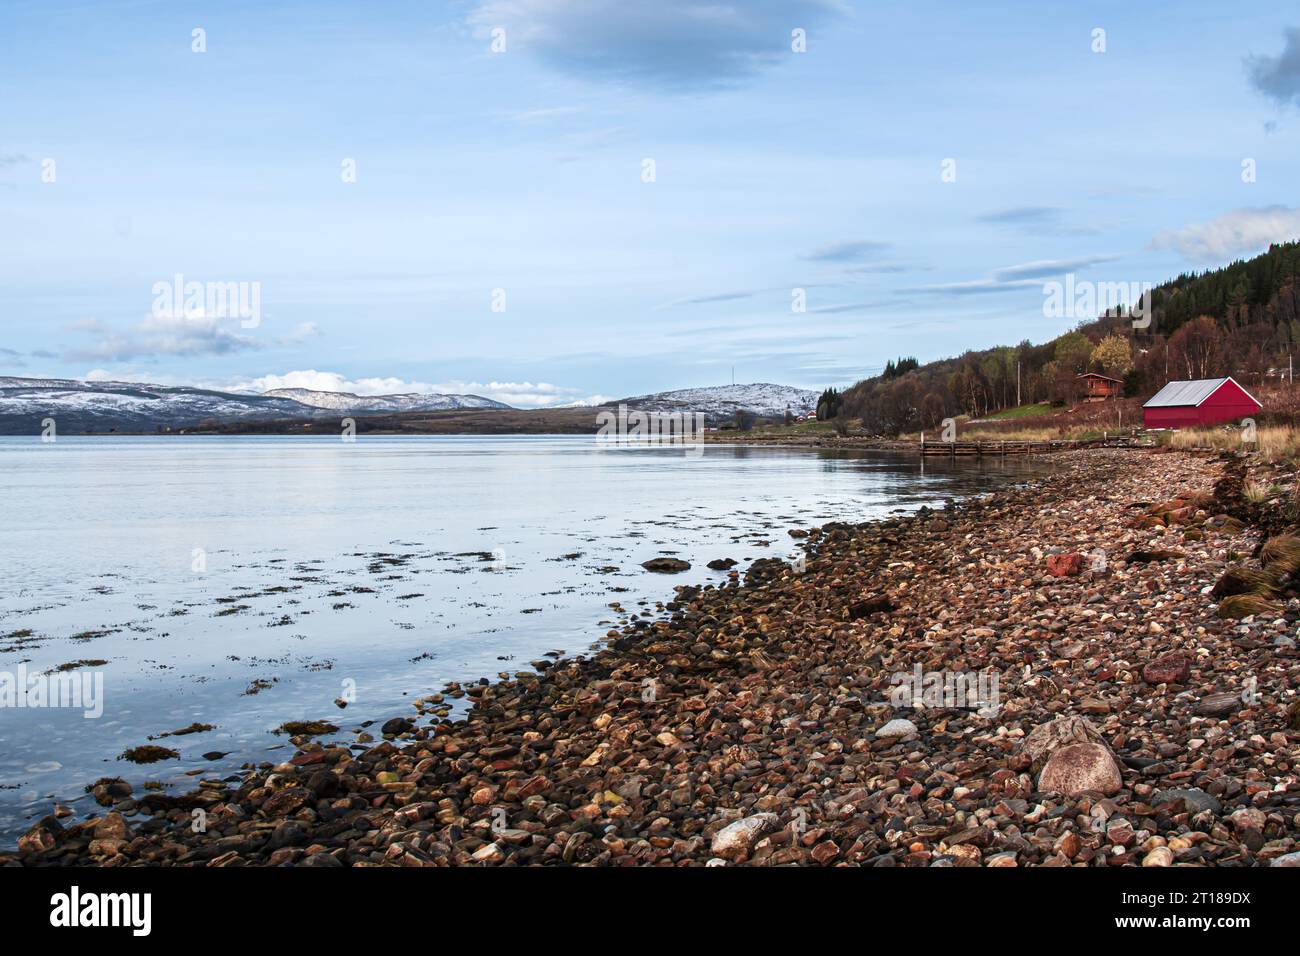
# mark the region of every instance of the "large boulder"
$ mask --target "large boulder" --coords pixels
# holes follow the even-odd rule
[[[1101,743],[1088,742],[1071,744],[1052,751],[1039,777],[1038,787],[1040,791],[1057,793],[1072,797],[1086,791],[1094,791],[1106,795],[1112,795],[1121,789],[1122,781],[1119,767],[1109,748]]]
[[[1035,727],[1025,739],[1020,751],[1031,759],[1031,769],[1035,772],[1040,772],[1054,750],[1077,743],[1093,743],[1104,744],[1104,740],[1096,729],[1086,718],[1071,716],[1063,716]]]

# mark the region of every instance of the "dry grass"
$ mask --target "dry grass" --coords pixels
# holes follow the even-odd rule
[[[1273,492],[1273,489],[1266,485],[1255,482],[1247,482],[1242,489],[1242,496],[1248,503],[1256,505],[1266,502]]]
[[[1023,441],[1076,440],[1102,438],[1104,430],[1086,426],[997,428],[980,425],[958,430],[958,439],[962,441]],[[1113,430],[1109,433],[1113,435],[1117,433]]]
[[[1188,429],[1163,433],[1160,441],[1175,449],[1245,450],[1249,451],[1257,449],[1264,459],[1270,461],[1292,460],[1300,456],[1300,430],[1287,426],[1258,426],[1255,431],[1256,443],[1243,442],[1243,430],[1236,425]]]
[[[1282,605],[1264,596],[1256,594],[1241,594],[1225,598],[1220,602],[1218,612],[1219,617],[1230,619],[1240,619],[1244,617],[1263,614],[1274,615],[1281,613]]]

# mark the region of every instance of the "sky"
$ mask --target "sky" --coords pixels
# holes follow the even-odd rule
[[[252,390],[291,386],[360,392],[471,392],[527,408],[742,381],[820,388],[853,384],[902,354],[930,360],[992,345],[1051,339],[1079,321],[1044,309],[1045,281],[1152,282],[1223,264],[1299,235],[1300,77],[1300,9],[1201,2],[962,2],[811,0],[467,0],[453,3],[3,0],[0,24],[0,375],[108,379]],[[209,297],[230,282],[246,294],[243,313]],[[178,309],[170,290],[189,287],[203,304]]]

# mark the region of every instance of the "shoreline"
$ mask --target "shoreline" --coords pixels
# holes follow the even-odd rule
[[[238,787],[207,779],[192,794],[133,796],[101,781],[104,816],[68,826],[46,817],[0,863],[242,865],[654,864],[1063,865],[1206,863],[1251,865],[1294,853],[1300,822],[1295,750],[1300,734],[1287,724],[1297,668],[1294,634],[1300,600],[1270,619],[1240,623],[1218,619],[1206,590],[1223,574],[1226,550],[1249,555],[1259,534],[1217,517],[1243,507],[1220,479],[1232,462],[1187,455],[1108,450],[1061,453],[1052,474],[945,509],[858,525],[832,524],[808,532],[809,559],[803,574],[779,559],[760,559],[741,581],[718,588],[681,585],[666,606],[673,616],[608,632],[606,647],[503,682],[451,689],[476,702],[464,721],[389,719],[384,742],[363,749],[293,738],[300,749],[289,762],[250,773]],[[894,707],[892,680],[917,668],[927,673],[998,674],[1002,702],[995,717],[963,707]],[[1056,751],[1095,760],[1102,790],[1063,795],[1041,787],[1060,776]],[[1148,507],[1190,490],[1202,496],[1190,514],[1154,525]],[[1240,695],[1245,673],[1254,677],[1255,704]],[[1106,552],[1105,569],[1071,556]],[[1197,714],[1208,698],[1223,714]],[[198,810],[207,832],[193,832]]]

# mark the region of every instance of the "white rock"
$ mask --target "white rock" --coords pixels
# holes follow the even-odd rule
[[[902,738],[918,734],[918,729],[914,723],[909,720],[901,718],[897,718],[888,722],[875,733],[878,738]]]
[[[776,827],[778,820],[778,814],[767,812],[743,818],[732,823],[717,832],[713,839],[711,846],[712,852],[719,856],[726,856],[746,851],[760,834]]]

